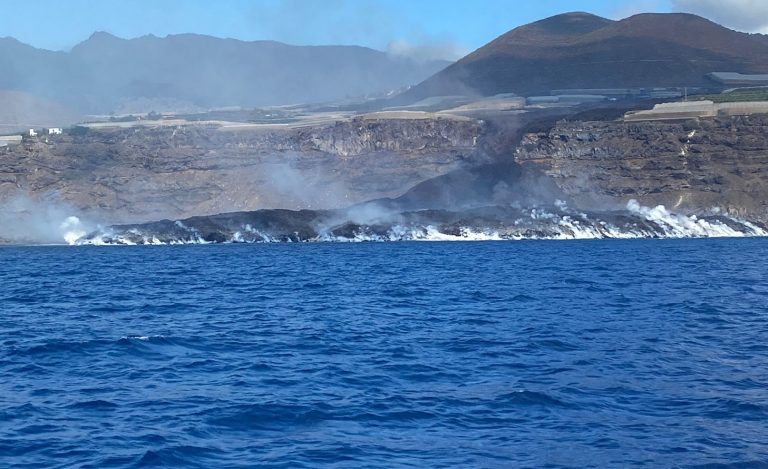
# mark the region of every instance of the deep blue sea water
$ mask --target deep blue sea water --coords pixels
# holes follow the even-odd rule
[[[768,467],[768,239],[237,245],[158,247],[0,247],[0,467],[417,467]]]

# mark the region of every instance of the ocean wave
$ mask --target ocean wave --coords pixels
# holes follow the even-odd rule
[[[5,384],[0,413],[0,467],[23,466],[134,467],[145,465],[196,467],[357,467],[428,466],[451,467],[543,466],[572,467],[724,465],[759,467],[749,461],[768,460],[764,426],[768,415],[768,390],[762,371],[766,365],[764,262],[768,246],[765,238],[748,240],[599,242],[333,244],[306,246],[165,248],[149,259],[133,249],[5,248],[4,314],[0,372]],[[625,222],[653,228],[651,222],[615,218],[602,220],[621,228]],[[554,437],[571,452],[552,461]],[[562,212],[537,210],[539,219],[560,221]],[[457,231],[437,224],[432,226],[456,237]],[[183,221],[206,236],[205,226]],[[569,212],[570,219],[584,224],[581,214]]]
[[[498,397],[494,406],[531,406],[554,407],[572,407],[569,403],[545,393],[525,390],[521,389]]]
[[[119,339],[122,340],[127,340],[125,341],[132,340],[148,341],[153,337],[148,336],[128,335],[130,336],[124,336]],[[163,338],[163,336],[152,336],[159,338]]]

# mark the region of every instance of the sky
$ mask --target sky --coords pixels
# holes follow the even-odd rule
[[[315,45],[336,44],[359,45],[417,57],[455,59],[479,47],[514,27],[567,11],[585,11],[616,20],[640,12],[665,12],[682,11],[700,14],[732,28],[750,32],[768,32],[768,0],[65,0],[0,0],[0,10],[5,21],[0,22],[0,37],[10,36],[37,47],[53,50],[66,50],[86,39],[95,31],[106,31],[123,38],[132,38],[150,34],[163,37],[169,34],[194,33],[248,40],[270,39],[297,45]]]

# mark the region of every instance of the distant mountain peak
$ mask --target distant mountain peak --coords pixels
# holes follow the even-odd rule
[[[571,38],[581,36],[602,29],[616,22],[593,14],[582,12],[569,12],[550,17],[515,28],[499,37],[473,54],[476,58],[503,49],[505,45],[512,44],[519,46],[551,44],[553,45],[568,42]]]
[[[557,15],[532,23],[528,26],[541,28],[552,34],[564,35],[581,34],[593,31],[615,22],[614,21],[590,13],[582,12],[570,12]]]
[[[159,38],[153,35],[124,39],[105,31],[97,31],[67,52],[43,51],[11,39],[0,40],[0,63],[4,64],[0,78],[0,88],[24,91],[56,100],[84,113],[106,113],[127,108],[133,112],[166,111],[233,106],[252,107],[301,103],[333,102],[382,96],[420,81],[448,65],[443,61],[409,61],[390,56],[384,52],[356,46],[295,46],[272,41],[244,41],[197,34],[177,34]]]
[[[615,21],[586,13],[574,12],[558,15],[518,27],[504,34],[403,94],[401,101],[407,103],[435,96],[468,94],[486,96],[502,93],[514,93],[527,96],[542,94],[547,95],[554,90],[610,88],[701,87],[716,86],[706,77],[710,72],[725,70],[744,73],[768,73],[768,41],[765,37],[734,31],[699,16],[681,13],[645,13]]]
[[[122,39],[108,32],[104,31],[95,31],[86,41],[107,41],[122,40]]]
[[[627,28],[635,28],[643,26],[653,29],[670,28],[674,27],[679,28],[715,28],[735,32],[706,18],[694,14],[686,13],[639,13],[623,19],[617,22]]]

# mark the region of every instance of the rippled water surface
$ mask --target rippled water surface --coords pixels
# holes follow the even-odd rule
[[[768,467],[768,239],[721,240],[245,245],[92,248],[82,247],[0,248],[0,467],[128,467],[150,465],[201,467]]]

